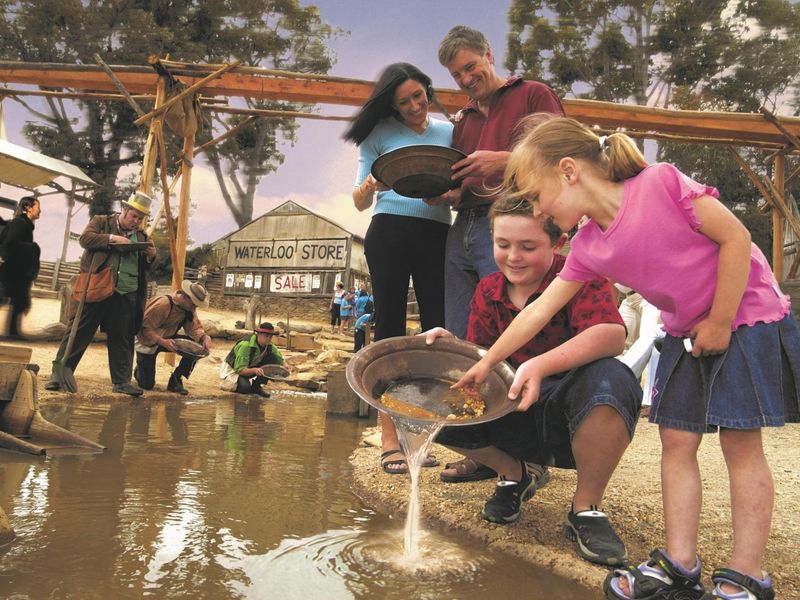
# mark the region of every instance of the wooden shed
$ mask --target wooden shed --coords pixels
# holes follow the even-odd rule
[[[326,217],[289,200],[212,244],[222,276],[222,296],[229,299],[256,294],[266,296],[267,301],[277,301],[280,297],[304,298],[317,301],[324,299],[325,306],[333,293],[336,281],[342,281],[346,287],[358,287],[370,279],[364,251],[364,240]]]

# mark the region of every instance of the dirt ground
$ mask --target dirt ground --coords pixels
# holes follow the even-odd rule
[[[524,506],[519,522],[504,526],[487,523],[478,517],[481,507],[492,491],[493,481],[445,485],[438,480],[439,468],[423,469],[421,488],[422,518],[433,527],[458,530],[586,586],[588,597],[603,597],[599,590],[608,570],[579,559],[560,531],[575,485],[575,472],[554,469],[551,482]],[[604,507],[627,547],[630,560],[638,562],[664,543],[659,477],[660,446],[656,427],[640,418],[636,435],[608,488]],[[796,517],[800,504],[796,498],[800,485],[800,427],[796,425],[764,430],[764,447],[774,475],[776,492],[772,533],[764,564],[773,578],[778,599],[800,599],[800,574],[794,570],[800,546],[800,522]],[[700,537],[700,554],[704,562],[706,585],[711,569],[725,565],[732,545],[727,475],[716,435],[707,435],[700,448],[700,461],[704,487],[704,501]],[[368,505],[381,512],[403,514],[409,490],[409,476],[385,474],[379,467],[380,450],[365,441],[353,452],[354,489]],[[81,398],[109,398],[110,388],[105,343],[92,344],[75,372]],[[233,394],[219,390],[219,364],[232,345],[231,340],[216,339],[210,358],[201,360],[186,385],[192,395],[206,398],[229,397]],[[63,394],[43,390],[57,346],[55,342],[33,342],[33,362],[41,365],[39,376],[40,402],[59,397]],[[36,298],[31,313],[23,323],[23,331],[32,332],[58,319],[58,303],[54,300]],[[152,399],[179,398],[165,390],[171,368],[159,359],[155,389],[145,395]],[[209,310],[201,312],[201,319],[213,319],[229,329],[244,313]],[[346,349],[352,339],[328,336],[324,327],[318,341],[327,347]],[[458,457],[439,445],[434,450],[442,464]],[[0,314],[0,323],[5,323],[5,314]],[[265,317],[275,323],[280,317]],[[272,387],[286,387],[275,382]]]

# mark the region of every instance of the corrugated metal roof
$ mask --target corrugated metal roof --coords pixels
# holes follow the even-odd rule
[[[30,189],[43,185],[61,176],[67,177],[79,183],[95,186],[99,185],[92,180],[79,168],[71,164],[25,148],[4,140],[0,139],[0,181],[8,184]]]

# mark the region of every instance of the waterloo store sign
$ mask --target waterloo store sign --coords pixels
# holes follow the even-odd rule
[[[346,245],[346,238],[340,239],[304,239],[280,240],[231,241],[228,249],[227,268],[260,268],[283,267],[320,268],[340,268],[345,267],[347,258]]]

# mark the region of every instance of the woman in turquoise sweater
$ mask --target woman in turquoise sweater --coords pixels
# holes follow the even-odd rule
[[[371,174],[372,163],[381,155],[404,146],[425,144],[451,146],[453,126],[450,122],[429,118],[428,107],[433,95],[431,79],[416,67],[405,62],[388,65],[379,77],[370,98],[357,114],[345,137],[359,146],[359,166],[353,193],[354,206],[361,212],[374,205],[372,219],[365,238],[365,252],[370,272],[376,312],[375,340],[405,335],[409,280],[411,276],[419,307],[422,330],[444,325],[444,259],[446,239],[451,220],[450,207],[429,205],[422,199],[402,196],[377,181]],[[382,412],[382,467],[389,473],[407,473],[407,465],[399,446],[396,432],[390,419]],[[430,456],[424,466],[434,466],[437,462]]]

